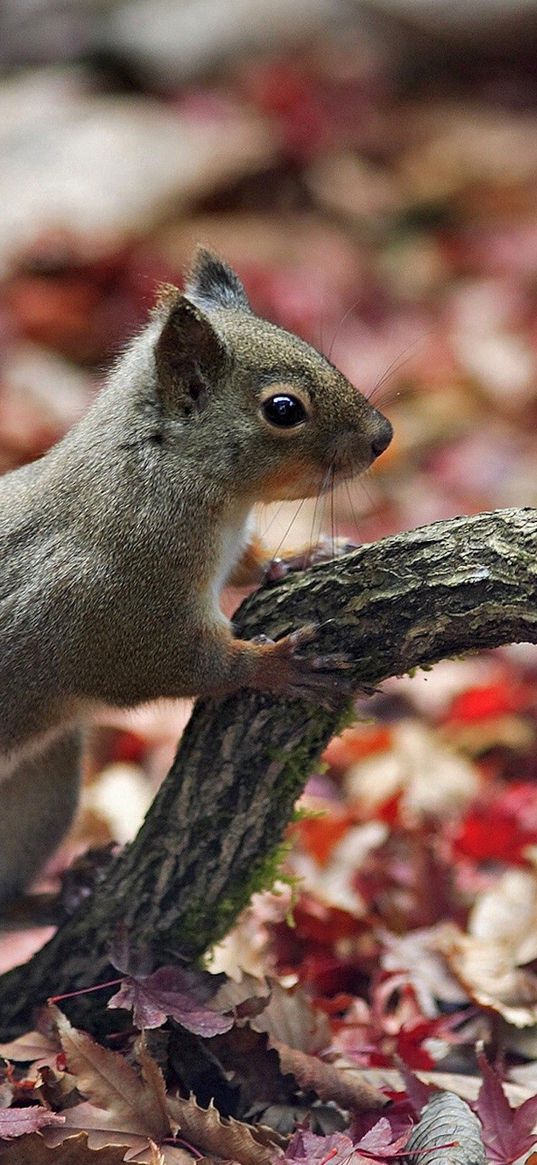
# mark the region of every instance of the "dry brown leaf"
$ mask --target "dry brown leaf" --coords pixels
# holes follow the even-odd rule
[[[78,1088],[88,1099],[64,1112],[66,1128],[88,1131],[88,1143],[91,1149],[103,1148],[111,1144],[129,1146],[142,1152],[150,1141],[159,1142],[173,1132],[166,1109],[164,1082],[160,1070],[140,1043],[137,1050],[142,1070],[142,1080],[120,1054],[107,1050],[99,1045],[85,1033],[75,1029],[57,1008],[51,1008],[70,1071],[76,1078]],[[45,1137],[49,1145],[58,1145],[63,1138],[51,1132]]]
[[[312,1089],[322,1101],[333,1101],[342,1108],[354,1111],[360,1111],[383,1108],[387,1103],[387,1098],[363,1079],[362,1073],[352,1065],[346,1065],[344,1061],[337,1065],[325,1063],[317,1057],[289,1047],[278,1041],[271,1041],[279,1054],[282,1071],[286,1073],[292,1073],[302,1089],[307,1090]]]
[[[274,1165],[274,1154],[279,1144],[275,1137],[271,1147],[267,1139],[259,1134],[256,1129],[242,1122],[231,1119],[222,1119],[212,1103],[208,1109],[201,1108],[193,1096],[186,1100],[176,1097],[168,1099],[168,1107],[172,1116],[177,1122],[182,1136],[205,1154],[211,1154],[231,1160],[239,1165]]]
[[[438,943],[451,971],[466,990],[470,998],[481,1007],[499,1014],[508,1022],[519,1029],[537,1024],[537,975],[515,965],[516,953],[511,943],[492,939],[481,939],[464,933],[454,925],[448,923],[438,937]]]
[[[160,1113],[161,1129],[170,1128],[170,1119],[167,1107],[167,1099],[166,1088],[162,1072],[159,1066],[150,1054],[147,1047],[143,1036],[139,1036],[134,1046],[135,1056],[141,1068],[144,1081],[151,1091],[155,1114]],[[171,1131],[175,1133],[175,1125]]]
[[[64,1071],[59,1071],[45,1064],[39,1070],[34,1094],[48,1107],[55,1111],[62,1111],[66,1108],[79,1102],[81,1098],[77,1089],[77,1081],[73,1075]]]
[[[84,1132],[74,1136],[70,1136],[59,1146],[54,1148],[48,1147],[41,1134],[31,1134],[14,1143],[0,1153],[1,1165],[119,1165],[124,1159],[124,1147],[112,1146],[96,1151],[89,1150],[88,1139]]]
[[[537,976],[523,966],[537,957],[537,876],[533,870],[511,868],[506,871],[490,889],[479,895],[470,915],[467,935],[450,924],[438,931],[438,946],[453,973],[472,999],[482,1007],[500,1014],[506,1022],[520,1029],[537,1024]]]
[[[113,1107],[106,1111],[86,1101],[65,1111],[66,1118],[64,1130],[46,1130],[44,1135],[47,1145],[54,1147],[60,1144],[69,1133],[74,1131],[87,1133],[89,1146],[93,1150],[105,1148],[111,1145],[122,1145],[126,1160],[148,1161],[149,1136],[143,1132],[129,1132],[120,1126],[129,1123],[127,1118],[115,1117]],[[139,1125],[143,1125],[143,1109],[140,1109]],[[132,1119],[131,1124],[137,1123]]]
[[[125,1161],[129,1162],[129,1165],[192,1165],[193,1159],[192,1155],[181,1147],[167,1144],[160,1147],[151,1142],[149,1146],[149,1150],[139,1154],[130,1152],[126,1154]]]
[[[31,1062],[37,1059],[43,1060],[56,1059],[60,1046],[50,1038],[37,1031],[31,1031],[8,1043],[0,1044],[0,1057],[17,1062]]]
[[[300,986],[285,990],[280,984],[274,983],[270,1000],[265,1009],[250,1021],[250,1026],[256,1030],[267,1032],[272,1043],[277,1040],[290,1047],[309,1053],[315,1053],[327,1047],[331,1039],[330,1025],[326,1015],[313,1007]]]

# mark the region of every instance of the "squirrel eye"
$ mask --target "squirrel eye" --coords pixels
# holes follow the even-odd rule
[[[302,423],[308,418],[303,404],[297,397],[287,394],[277,394],[266,399],[262,405],[263,416],[271,425],[281,428],[292,428]]]

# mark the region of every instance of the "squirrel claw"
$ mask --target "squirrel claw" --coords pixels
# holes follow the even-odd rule
[[[269,563],[265,571],[264,578],[265,584],[276,583],[285,578],[288,574],[302,571],[312,566],[338,558],[357,549],[358,545],[343,538],[337,538],[333,539],[324,535],[316,544],[302,551],[287,557],[277,556]]]
[[[305,656],[299,653],[301,648],[315,641],[318,634],[318,624],[307,624],[272,644],[265,641],[256,686],[260,688],[284,694],[292,698],[305,699],[332,710],[339,707],[342,701],[352,696],[353,688],[351,677],[343,674],[352,666],[352,659],[344,653]]]

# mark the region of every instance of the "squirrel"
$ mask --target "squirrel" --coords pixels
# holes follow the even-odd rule
[[[129,344],[84,418],[39,460],[9,473],[0,480],[0,639],[2,646],[0,677],[0,904],[13,899],[28,887],[69,828],[78,802],[82,728],[100,706],[130,707],[161,697],[222,696],[244,687],[316,700],[337,680],[338,657],[304,657],[299,649],[316,634],[310,626],[277,640],[240,641],[218,605],[222,586],[260,583],[271,556],[253,532],[253,503],[317,495],[332,474],[339,480],[365,470],[392,440],[392,426],[326,358],[296,336],[254,315],[237,274],[210,251],[200,248],[183,290],[165,285],[145,329]]]

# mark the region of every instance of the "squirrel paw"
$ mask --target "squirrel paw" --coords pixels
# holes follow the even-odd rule
[[[340,557],[357,549],[358,545],[343,538],[337,538],[333,539],[325,535],[314,545],[287,557],[275,557],[268,565],[265,571],[264,582],[269,584],[277,582],[286,577],[289,573],[302,571],[312,566]]]
[[[299,653],[301,648],[315,641],[319,630],[317,624],[308,624],[275,642],[262,635],[254,641],[265,649],[260,658],[255,686],[263,690],[268,690],[299,699],[305,699],[331,710],[336,709],[353,694],[353,685],[349,675],[345,674],[352,666],[352,659],[344,653],[305,656]]]

